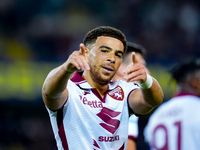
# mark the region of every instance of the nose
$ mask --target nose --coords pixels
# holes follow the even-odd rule
[[[108,61],[112,62],[110,63],[115,63],[115,54],[110,54],[108,58]]]

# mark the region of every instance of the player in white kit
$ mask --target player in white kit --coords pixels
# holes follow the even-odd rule
[[[81,150],[125,150],[127,145],[128,133],[128,121],[129,117],[128,106],[137,114],[142,114],[147,113],[157,105],[161,104],[163,97],[163,93],[158,82],[152,77],[146,74],[145,66],[139,63],[136,58],[134,52],[132,55],[133,64],[127,67],[125,71],[126,75],[125,77],[126,81],[111,82],[111,80],[121,64],[123,54],[126,49],[126,39],[124,35],[121,31],[111,27],[105,26],[101,26],[92,30],[87,33],[82,44],[80,44],[80,50],[72,53],[65,63],[51,71],[48,75],[44,83],[42,91],[43,99],[49,113],[50,118],[58,149],[61,150]],[[132,82],[136,80],[139,84],[139,86]]]
[[[151,150],[200,150],[200,116],[199,118],[200,112],[200,59],[193,58],[184,61],[174,66],[171,70],[172,77],[176,80],[177,84],[177,92],[175,96],[168,101],[159,106],[156,110],[151,116],[145,129],[144,134],[146,140],[149,144]]]

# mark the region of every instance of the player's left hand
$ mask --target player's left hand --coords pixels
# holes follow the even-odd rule
[[[146,67],[143,64],[139,63],[136,57],[135,52],[132,52],[132,63],[128,65],[124,72],[125,74],[125,76],[124,77],[127,82],[136,82],[136,81],[140,83],[144,83],[147,79]]]

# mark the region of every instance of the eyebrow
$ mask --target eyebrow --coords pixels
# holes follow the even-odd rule
[[[98,48],[102,49],[100,48],[105,48],[111,50],[113,49],[107,46],[101,46]]]
[[[103,46],[105,45],[99,47],[100,49],[103,48],[111,50],[113,49],[107,46]],[[123,55],[125,53],[120,50],[117,50],[117,52],[122,54]]]

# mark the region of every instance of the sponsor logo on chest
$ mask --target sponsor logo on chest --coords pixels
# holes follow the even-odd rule
[[[83,96],[79,95],[80,99],[84,105],[87,105],[91,107],[92,108],[103,108],[102,102],[99,100],[89,100],[93,97],[89,98],[91,97],[85,98],[87,97]],[[85,92],[84,95],[89,95],[90,96],[90,93],[89,92]]]

